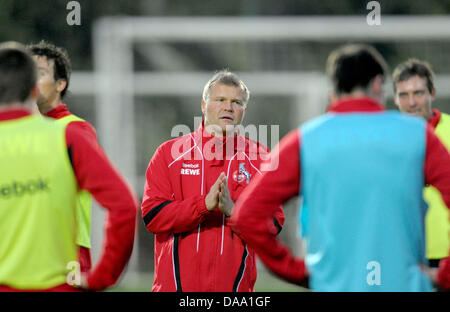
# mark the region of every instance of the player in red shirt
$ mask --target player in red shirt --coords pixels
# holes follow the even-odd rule
[[[412,58],[400,64],[394,69],[392,77],[395,95],[394,97],[395,103],[401,112],[414,115],[419,116],[424,118],[447,149],[450,150],[450,115],[431,107],[437,93],[434,84],[434,73],[429,63],[416,59]],[[432,186],[427,186],[424,190],[424,199],[427,203],[429,207],[426,218],[426,255],[430,266],[435,268],[439,266],[440,260],[448,256],[448,251],[450,243],[448,234],[450,230],[450,224],[448,220],[450,216],[448,208],[443,201],[439,192]]]
[[[234,203],[253,178],[261,175],[260,164],[263,157],[269,155],[266,147],[243,136],[237,129],[241,123],[245,113],[249,96],[249,91],[242,81],[234,74],[226,71],[217,74],[206,84],[201,105],[204,118],[202,125],[194,132],[163,143],[157,150],[151,160],[146,173],[146,182],[142,206],[142,215],[147,229],[155,235],[155,278],[152,291],[253,291],[256,278],[256,258],[253,250],[246,245],[230,228],[229,219]],[[274,213],[270,226],[273,233],[278,233],[285,219],[280,205]]]
[[[76,127],[86,138],[91,139],[97,142],[97,135],[93,126],[88,122],[72,114],[62,102],[69,86],[71,71],[71,64],[70,59],[66,51],[62,48],[42,40],[41,42],[27,46],[37,64],[38,76],[37,84],[39,89],[39,97],[37,102],[39,110],[43,115],[56,119],[63,123],[71,123],[71,127]],[[77,240],[79,247],[79,260],[82,273],[91,270],[90,237],[91,211],[92,205],[92,196],[84,191],[78,200],[78,216],[79,232]]]

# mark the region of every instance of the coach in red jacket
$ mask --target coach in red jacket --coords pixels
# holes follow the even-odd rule
[[[213,76],[205,86],[201,106],[204,117],[202,124],[196,131],[164,143],[157,149],[148,166],[142,206],[142,215],[147,229],[155,235],[155,277],[152,291],[253,291],[256,278],[256,255],[229,227],[229,217],[234,204],[242,191],[254,177],[261,174],[259,168],[262,158],[269,155],[267,148],[261,144],[243,136],[239,129],[245,113],[249,96],[249,91],[243,82],[233,73],[222,71]],[[284,221],[281,205],[268,226],[274,234],[279,232]]]

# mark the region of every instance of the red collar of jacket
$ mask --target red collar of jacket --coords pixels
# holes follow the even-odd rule
[[[217,137],[207,132],[204,126],[204,122],[203,120],[198,129],[193,133],[194,139],[198,145],[203,147],[205,144],[211,140],[216,140],[218,144],[226,146],[232,142],[234,149],[235,152],[240,151],[245,151],[248,147],[248,142],[244,136],[238,131],[233,137]],[[224,152],[226,149],[224,147]]]
[[[441,112],[437,109],[432,109],[432,118],[427,123],[435,129],[439,122],[441,118]]]
[[[14,109],[9,109],[2,111],[0,111],[0,121],[4,121],[16,119],[31,115],[31,113],[29,110],[20,108],[12,108]]]
[[[385,111],[385,108],[379,103],[375,100],[371,98],[367,97],[359,97],[357,98],[350,98],[335,102],[331,103],[327,111],[334,113],[340,113],[361,112],[378,112]]]
[[[50,117],[55,119],[59,119],[68,115],[71,115],[70,111],[67,108],[66,104],[60,104],[55,108],[46,113],[45,116]]]
[[[225,159],[229,159],[239,152],[244,152],[249,149],[249,144],[245,137],[238,132],[232,137],[218,137],[214,136],[207,132],[204,126],[204,120],[197,130],[193,133],[196,144],[201,147],[204,154],[205,144],[210,144],[206,150],[211,152],[215,155],[217,146],[222,146],[222,156],[218,158],[214,157],[210,160],[211,166],[223,166],[225,162],[224,161]],[[229,144],[233,144],[233,148],[230,152]],[[215,140],[215,142],[211,142],[211,140]],[[231,154],[226,154],[231,152]]]

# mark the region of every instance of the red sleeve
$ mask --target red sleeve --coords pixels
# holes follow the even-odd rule
[[[274,228],[273,230],[277,233],[281,232],[282,229],[284,224],[285,218],[283,207],[281,204],[280,204],[274,213],[273,218],[273,224]],[[259,160],[259,169],[262,170],[268,170],[267,164],[263,164],[266,163],[270,162],[270,158],[271,156],[270,151],[264,144],[260,143],[258,143],[260,147]]]
[[[118,279],[128,261],[131,256],[134,238],[136,218],[136,211],[138,204],[136,197],[127,183],[109,161],[102,149],[90,139],[86,138],[84,134],[73,122],[66,127],[66,140],[75,174],[79,187],[90,192],[99,204],[107,209],[107,218],[105,226],[105,237],[102,254],[95,268],[87,277],[89,288],[93,290],[101,290],[114,284]]]
[[[305,276],[305,265],[303,259],[296,259],[287,247],[283,245],[271,228],[272,217],[283,203],[299,194],[300,178],[300,143],[298,130],[294,130],[287,135],[271,153],[271,161],[261,167],[264,174],[257,177],[243,192],[238,200],[232,216],[232,226],[248,245],[253,248],[267,267],[276,274],[290,282],[301,284]]]
[[[171,183],[169,170],[164,151],[164,144],[157,149],[148,166],[146,173],[146,181],[141,208],[143,218],[147,229],[153,233],[179,233],[188,231],[193,229],[203,222],[206,216],[209,212],[206,207],[205,200],[205,195],[200,195],[187,198],[183,200],[175,200],[174,195],[174,191]]]
[[[450,207],[450,155],[448,151],[435,134],[430,126],[427,126],[426,133],[426,147],[425,170],[425,180],[426,184],[431,184],[439,190],[447,207]],[[450,289],[450,260],[448,255],[446,259],[441,260],[438,273],[438,280],[441,287],[445,289]]]
[[[446,290],[450,290],[450,258],[448,257],[443,259],[442,259],[439,264],[438,275],[438,280],[439,286]]]
[[[450,155],[448,151],[442,143],[434,133],[431,127],[427,125],[426,134],[426,146],[425,169],[425,184],[431,184],[439,190],[446,205],[450,208]]]
[[[72,121],[71,123],[70,121],[71,127],[75,127],[79,129],[85,136],[92,140],[97,141],[97,134],[95,129],[89,122],[85,121]]]

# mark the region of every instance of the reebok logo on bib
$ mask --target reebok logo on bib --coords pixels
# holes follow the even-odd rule
[[[0,184],[0,199],[7,199],[11,197],[20,197],[26,195],[32,195],[38,192],[49,191],[48,181],[44,181],[40,176],[37,180],[21,181],[13,181],[7,184]]]

